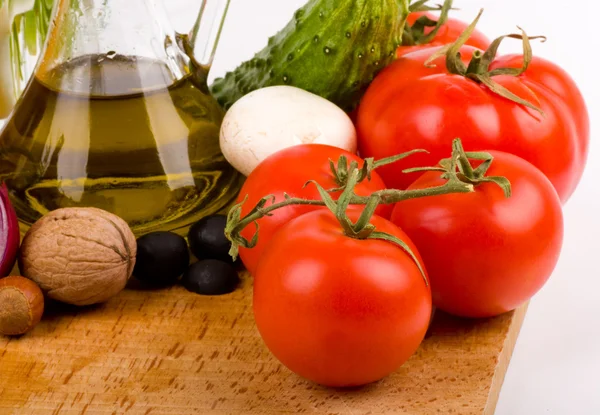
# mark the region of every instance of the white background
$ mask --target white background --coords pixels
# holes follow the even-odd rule
[[[557,62],[567,70],[580,86],[587,100],[592,121],[592,144],[586,174],[577,191],[565,208],[566,234],[561,260],[550,282],[532,301],[505,381],[496,415],[596,415],[600,414],[600,276],[598,261],[600,254],[600,148],[597,139],[600,128],[595,122],[600,115],[600,69],[596,66],[599,62],[600,44],[597,19],[600,14],[600,2],[593,0],[570,2],[559,0],[455,0],[455,7],[462,9],[453,15],[471,22],[480,8],[486,9],[479,26],[490,38],[516,31],[516,25],[522,26],[530,35],[548,35],[546,44],[534,43],[534,53]],[[233,0],[212,73],[213,78],[248,58],[263,47],[267,38],[281,28],[305,0]],[[177,28],[183,30],[194,18],[200,0],[167,0],[168,6],[176,19]],[[513,40],[503,47],[503,51],[518,52],[521,43]]]

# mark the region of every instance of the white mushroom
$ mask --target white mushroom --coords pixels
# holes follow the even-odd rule
[[[228,111],[222,125],[220,137],[221,149],[225,157],[238,171],[248,176],[260,162],[272,154],[292,146],[311,143],[325,144],[341,148],[354,153],[357,147],[356,131],[350,118],[343,110],[324,98],[295,87],[285,86],[275,86],[257,90],[247,95],[235,103]]]

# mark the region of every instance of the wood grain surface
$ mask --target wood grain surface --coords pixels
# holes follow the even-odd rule
[[[334,390],[321,387],[299,378],[277,362],[264,346],[254,325],[251,307],[251,279],[244,276],[242,288],[231,295],[220,297],[203,297],[192,294],[179,287],[161,291],[143,291],[128,289],[106,304],[82,309],[51,303],[42,322],[34,331],[20,338],[0,337],[0,414],[177,414],[297,414],[302,413],[355,415],[380,414],[429,414],[492,415],[516,339],[527,308],[494,319],[479,321],[460,320],[438,312],[427,337],[415,356],[393,375],[375,384],[351,390]]]

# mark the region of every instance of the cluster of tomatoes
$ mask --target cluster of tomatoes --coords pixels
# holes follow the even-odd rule
[[[312,179],[328,190],[340,187],[329,162],[343,155],[362,166],[366,157],[380,159],[420,148],[428,150],[376,170],[353,190],[362,197],[384,189],[428,189],[445,183],[440,171],[403,172],[412,167],[433,166],[450,155],[452,141],[459,136],[467,152],[486,151],[494,157],[486,175],[506,178],[512,186],[509,198],[495,182],[479,181],[470,193],[450,194],[405,200],[393,205],[380,205],[369,223],[405,244],[408,250],[386,240],[350,238],[329,208],[304,205],[288,205],[259,220],[258,239],[254,248],[240,248],[241,260],[254,277],[254,310],[257,326],[269,349],[283,364],[301,376],[328,386],[355,386],[377,381],[394,371],[414,354],[426,334],[434,307],[457,316],[479,318],[496,316],[523,305],[544,286],[558,262],[563,240],[562,206],[574,191],[583,173],[589,141],[589,120],[584,100],[572,79],[558,66],[541,58],[518,55],[496,57],[486,69],[498,88],[530,103],[530,108],[491,89],[479,74],[465,76],[451,72],[445,55],[428,62],[437,50],[455,41],[468,25],[450,18],[430,44],[400,48],[397,60],[377,75],[355,115],[360,156],[324,145],[302,145],[286,149],[266,159],[249,176],[241,192],[242,214],[249,214],[265,195],[273,195],[278,202],[289,196],[311,200],[321,198],[317,187],[305,184]],[[487,50],[491,42],[475,31],[456,56],[468,67],[476,49]],[[359,209],[348,209],[349,219],[357,222],[361,213]],[[413,25],[424,15],[414,12],[408,22]],[[241,233],[250,240],[256,229],[249,227]]]

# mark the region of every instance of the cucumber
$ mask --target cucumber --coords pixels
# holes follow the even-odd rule
[[[305,6],[296,11],[293,18],[284,29],[269,39],[268,45],[250,60],[241,64],[237,69],[214,81],[211,87],[212,93],[222,106],[227,109],[247,93],[267,86],[286,85],[298,87],[327,99],[349,112],[353,110],[376,74],[394,59],[396,49],[401,44],[404,27],[409,11],[409,0],[309,0]]]

